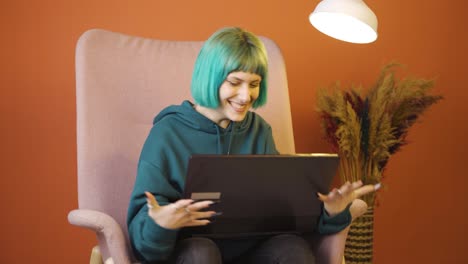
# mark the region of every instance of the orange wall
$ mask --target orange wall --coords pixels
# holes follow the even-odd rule
[[[140,0],[136,1],[108,0],[55,1],[15,0],[0,3],[1,50],[1,98],[1,186],[0,201],[2,210],[1,229],[0,263],[86,263],[95,238],[91,233],[68,224],[66,218],[68,211],[77,207],[76,188],[74,54],[74,45],[80,34],[88,29],[98,27],[140,36],[170,39],[203,40],[220,27],[230,25],[242,26],[256,33],[274,38],[282,48],[287,65],[297,150],[301,152],[329,151],[327,145],[321,138],[317,116],[314,110],[316,88],[336,81],[371,84],[384,63],[395,60],[408,65],[408,72],[418,76],[437,77],[437,90],[447,98],[431,109],[422,122],[413,128],[409,138],[411,143],[391,159],[386,178],[387,190],[381,193],[381,204],[376,211],[375,234],[375,263],[468,263],[466,244],[468,215],[465,195],[468,178],[465,172],[468,127],[466,123],[468,87],[466,17],[467,4],[463,0],[445,1],[428,0],[424,1],[367,1],[379,17],[379,40],[371,45],[354,45],[336,41],[317,32],[308,22],[308,16],[319,0],[280,1],[276,0],[200,1],[182,1]]]

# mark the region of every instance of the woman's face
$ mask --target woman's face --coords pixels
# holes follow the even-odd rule
[[[234,121],[238,122],[243,120],[256,99],[258,98],[260,89],[261,76],[251,73],[238,71],[230,73],[220,87],[219,92],[219,96],[220,104],[218,108],[214,109],[204,109],[203,114],[223,128],[227,127],[230,121]]]

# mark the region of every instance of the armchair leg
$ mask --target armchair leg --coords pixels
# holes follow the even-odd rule
[[[98,245],[97,245],[95,246],[94,246],[91,252],[90,263],[91,264],[103,264],[103,262],[100,250]]]

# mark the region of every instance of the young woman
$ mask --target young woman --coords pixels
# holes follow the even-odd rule
[[[149,263],[313,263],[314,259],[308,243],[305,238],[295,235],[280,235],[255,239],[213,240],[206,238],[178,238],[178,230],[184,227],[206,225],[210,223],[209,219],[217,213],[208,209],[212,201],[195,202],[191,200],[181,199],[184,188],[184,181],[189,157],[193,154],[278,154],[269,124],[257,114],[249,111],[265,104],[267,96],[267,55],[264,45],[255,35],[240,28],[224,28],[214,33],[205,43],[196,61],[192,78],[191,90],[194,102],[185,101],[180,105],[167,107],[155,117],[153,126],[143,147],[139,161],[136,180],[129,205],[127,222],[129,235],[134,253],[141,262]],[[374,186],[362,186],[362,182],[348,183],[326,195],[319,194],[319,198],[324,202],[324,208],[317,230],[322,233],[334,233],[344,229],[351,221],[349,205],[356,197],[374,190]]]

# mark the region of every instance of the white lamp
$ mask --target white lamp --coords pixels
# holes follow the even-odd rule
[[[322,0],[317,6],[315,10],[309,16],[310,23],[319,31],[327,35],[340,40],[355,43],[369,43],[375,41],[377,38],[377,26],[378,24],[376,15],[373,12],[362,0]]]

